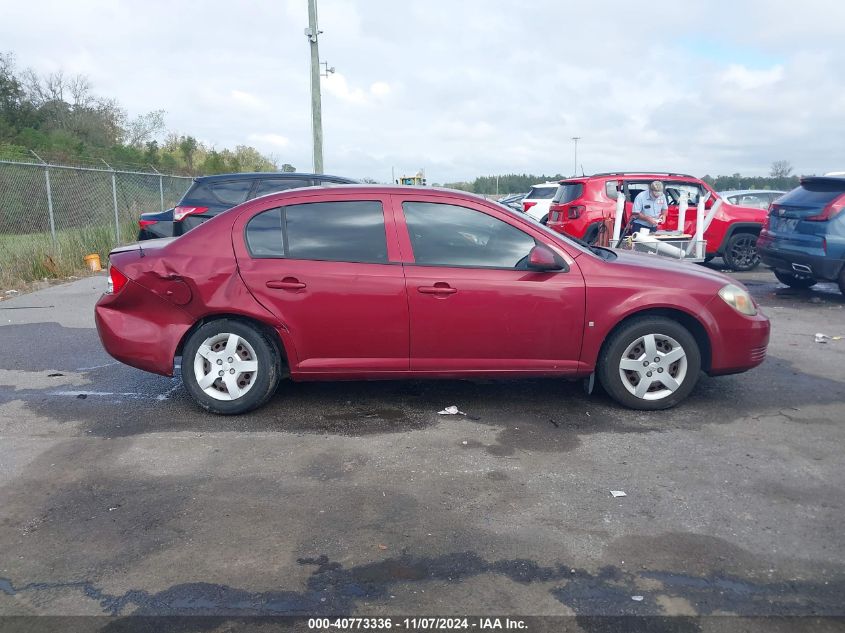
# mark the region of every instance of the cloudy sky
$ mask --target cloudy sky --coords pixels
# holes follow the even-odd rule
[[[659,169],[694,173],[766,175],[773,160],[788,159],[799,174],[845,169],[845,3],[828,0],[779,0],[596,2],[473,0],[319,0],[320,56],[338,71],[323,81],[324,166],[327,173],[389,181],[393,167],[398,175],[424,167],[430,182],[446,182],[501,172],[573,173],[573,136],[579,136],[578,170]],[[19,67],[87,74],[99,94],[117,98],[132,115],[164,108],[169,129],[191,134],[218,148],[249,144],[303,170],[310,170],[311,160],[307,0],[238,1],[126,0],[26,1],[1,0],[0,50],[14,52]]]

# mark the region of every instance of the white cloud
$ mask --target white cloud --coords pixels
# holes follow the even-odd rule
[[[252,133],[254,134],[249,134],[247,138],[252,142],[277,148],[287,148],[290,144],[290,139],[282,135],[271,133],[258,134]]]
[[[771,86],[782,80],[784,75],[783,67],[778,65],[766,70],[754,70],[738,64],[732,64],[721,74],[720,79],[730,87],[737,88],[743,90],[753,90],[765,87]]]
[[[359,104],[367,103],[368,95],[362,88],[351,88],[345,76],[340,73],[333,73],[324,79],[322,85],[325,92],[346,103]]]
[[[267,103],[262,99],[256,95],[251,93],[239,90],[233,90],[228,94],[236,104],[252,109],[267,109]]]
[[[386,96],[391,93],[391,88],[389,84],[381,81],[377,81],[370,85],[370,93],[375,96],[380,97]]]
[[[424,166],[430,181],[441,182],[505,172],[572,172],[572,136],[580,136],[579,161],[587,172],[629,168],[661,168],[696,173],[767,173],[772,160],[788,159],[799,173],[821,173],[844,164],[845,51],[837,35],[845,18],[845,3],[806,0],[800,13],[789,0],[749,0],[745,3],[694,0],[684,3],[660,0],[625,5],[607,1],[569,5],[564,16],[554,0],[535,0],[530,9],[506,0],[431,0],[425,4],[375,0],[320,0],[320,58],[341,71],[322,80],[325,170],[338,174],[390,180],[391,167],[408,171]],[[303,31],[308,21],[305,0],[256,0],[231,11],[224,0],[205,0],[202,11],[168,0],[149,0],[141,12],[131,0],[79,0],[73,3],[8,3],[2,48],[15,52],[20,66],[88,73],[97,93],[117,99],[132,115],[162,108],[170,128],[208,140],[219,148],[248,142],[302,168],[310,166],[309,48]],[[186,24],[215,44],[203,50],[203,63],[197,66],[195,43],[183,37]],[[661,15],[660,37],[641,38],[643,15]],[[715,15],[731,15],[711,29]]]

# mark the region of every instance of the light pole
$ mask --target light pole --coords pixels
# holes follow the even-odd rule
[[[574,166],[573,175],[577,177],[577,170],[578,172],[577,165],[578,165],[577,160],[577,147],[578,141],[582,138],[576,136],[571,138],[574,142]]]
[[[323,174],[323,141],[321,111],[320,70],[318,40],[317,15],[316,0],[308,0],[309,27],[304,31],[309,40],[311,59],[311,103],[313,150],[313,167],[314,173]]]

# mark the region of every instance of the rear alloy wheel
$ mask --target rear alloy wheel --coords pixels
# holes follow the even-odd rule
[[[280,372],[280,360],[274,346],[261,331],[248,323],[236,320],[224,319],[205,324],[191,335],[183,349],[182,375],[186,390],[202,408],[218,414],[231,415],[245,413],[261,406],[273,395],[278,383]]]
[[[723,258],[728,268],[737,271],[746,271],[751,270],[759,264],[760,258],[756,247],[757,235],[750,233],[736,233],[729,240],[724,253]]]
[[[694,338],[689,331],[676,321],[661,317],[643,317],[630,321],[610,337],[604,346],[599,360],[598,375],[603,387],[613,399],[627,407],[642,410],[656,410],[670,408],[686,398],[695,386],[699,376],[701,365],[700,351]]]
[[[806,289],[814,286],[817,282],[817,280],[811,277],[798,275],[786,272],[774,271],[774,274],[778,281],[792,288],[801,289]]]

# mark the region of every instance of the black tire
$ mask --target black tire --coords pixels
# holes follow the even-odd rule
[[[712,255],[705,255],[704,259],[704,263],[708,263],[714,259],[715,259],[716,256],[711,254]]]
[[[746,271],[751,270],[758,266],[760,259],[756,246],[757,239],[757,235],[752,233],[741,232],[733,234],[728,241],[723,254],[723,259],[727,267],[735,271]]]
[[[548,224],[548,215],[545,215],[540,221],[541,224],[545,226],[546,225]]]
[[[622,326],[607,339],[600,354],[597,375],[605,391],[616,401],[626,407],[639,410],[658,410],[671,408],[686,398],[693,389],[700,375],[701,365],[700,351],[696,340],[686,328],[676,321],[663,317],[646,317],[634,318]],[[682,350],[685,358],[663,366],[643,358],[637,360],[637,366],[641,362],[648,362],[649,366],[636,370],[645,373],[648,369],[653,377],[648,379],[654,388],[649,387],[645,397],[639,397],[628,388],[636,389],[635,378],[640,378],[632,371],[623,371],[620,365],[625,357],[629,362],[635,359],[631,355],[625,356],[627,350],[649,335],[654,336],[658,346],[658,358],[663,358],[663,354],[669,351],[667,339],[672,339]],[[657,374],[663,368],[669,376],[681,377],[679,385],[673,392],[663,384]],[[637,356],[637,348],[632,353]],[[682,367],[683,359],[687,366]]]
[[[245,413],[264,405],[276,391],[281,373],[281,360],[275,346],[261,330],[247,322],[234,319],[219,319],[205,324],[192,333],[184,346],[182,360],[182,378],[187,391],[200,407],[215,414],[232,415]],[[206,368],[213,366],[209,361],[204,369],[195,367],[197,362],[203,364],[204,356],[197,354],[204,342],[236,334],[240,341],[236,353],[245,355],[240,360],[257,361],[256,371],[238,373],[226,363],[227,358],[222,358],[221,371],[231,371],[238,382],[243,381],[245,390],[242,395],[226,400],[213,397],[200,386],[197,372],[207,372],[208,377],[214,373]],[[215,378],[214,383],[207,388],[231,395],[227,386]],[[226,351],[219,349],[220,341],[207,351],[218,354]]]
[[[840,292],[845,296],[845,266],[843,266],[837,281]]]
[[[778,281],[792,288],[801,289],[806,289],[814,286],[817,282],[817,280],[811,277],[805,276],[801,276],[794,274],[775,270],[774,274]]]

